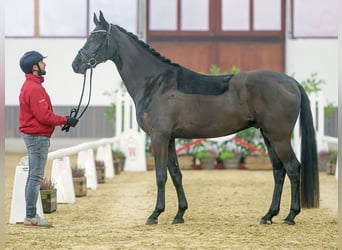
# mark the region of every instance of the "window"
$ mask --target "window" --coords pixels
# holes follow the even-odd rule
[[[284,37],[285,21],[285,4],[286,0],[170,0],[166,1],[154,0],[148,0],[148,34],[153,40],[153,36],[168,36],[187,37],[193,35],[205,36],[208,40],[214,36],[273,36]]]
[[[34,0],[12,0],[10,1],[5,1],[5,36],[9,36],[26,37],[34,36]],[[17,7],[20,6],[20,8]]]
[[[104,16],[108,22],[121,26],[128,31],[137,34],[137,0],[109,0],[111,1],[105,0],[89,0],[90,5],[89,8],[89,29],[90,31],[94,29],[93,16],[94,12],[98,17],[100,9],[103,12]]]
[[[161,0],[150,0],[150,10],[149,12],[150,16],[149,21],[150,19],[149,29],[152,30],[161,30],[172,31],[177,30],[177,0],[159,1]]]
[[[45,36],[53,37],[54,36],[85,36],[87,33],[86,21],[87,19],[87,6],[85,5],[83,0],[60,0],[56,1],[46,0],[39,0],[39,35],[44,37]]]
[[[256,30],[260,30],[277,31],[281,30],[282,26],[281,25],[281,1],[279,0],[254,0],[254,4],[253,23],[254,24],[253,29]]]
[[[148,33],[153,34],[162,34],[176,35],[180,33],[187,34],[201,33],[205,32],[209,32],[210,28],[210,0],[170,0],[166,1],[156,0],[148,0]]]
[[[186,31],[205,31],[209,30],[209,1],[207,0],[184,0],[182,1],[181,2],[181,13],[180,17],[181,23],[181,30]],[[194,6],[196,6],[195,10]]]
[[[101,9],[107,21],[121,26],[130,32],[137,33],[137,0],[110,0],[55,0],[12,0],[6,1],[5,10],[5,36],[10,37],[86,37],[94,27],[93,20],[93,13],[98,15]]]
[[[293,14],[293,37],[337,37],[338,9],[338,0],[327,0],[323,1],[319,0],[292,0]]]
[[[223,31],[245,31],[250,29],[250,1],[248,0],[222,0],[222,8],[221,10],[222,20],[221,26]]]

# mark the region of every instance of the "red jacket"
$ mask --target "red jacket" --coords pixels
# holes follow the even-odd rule
[[[41,82],[44,82],[44,78],[33,74],[25,74],[26,80],[22,86],[19,98],[20,108],[20,112],[19,116],[20,126],[19,128],[22,133],[33,135],[37,135],[50,137],[54,131],[55,127],[59,125],[64,125],[67,121],[66,117],[54,114],[49,95],[47,93],[43,87]]]

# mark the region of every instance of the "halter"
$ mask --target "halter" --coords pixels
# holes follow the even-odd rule
[[[93,69],[97,64],[96,58],[102,51],[102,50],[106,42],[108,47],[110,31],[111,31],[111,25],[109,25],[108,31],[104,30],[100,30],[92,31],[91,34],[96,33],[106,33],[107,35],[98,48],[96,49],[93,57],[90,57],[86,51],[82,48],[78,52],[86,62],[87,64],[90,68],[90,79],[89,88],[90,86],[87,104],[78,117],[77,116],[80,110],[80,108],[83,98],[86,82],[86,72],[84,73],[84,77],[82,90],[79,102],[77,108],[72,108],[70,112],[70,117],[80,119],[83,115],[87,109],[90,103],[92,86],[92,81]],[[63,131],[64,129],[67,133],[70,129],[70,125],[65,124],[62,128]]]

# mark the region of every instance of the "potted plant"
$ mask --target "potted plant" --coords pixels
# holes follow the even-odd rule
[[[336,166],[337,156],[337,151],[333,150],[323,150],[318,152],[318,165],[319,171],[327,171],[327,173],[330,173],[335,172],[334,165]]]
[[[184,148],[177,156],[179,168],[184,170],[188,170],[193,169],[194,165],[195,158],[193,153],[196,149],[197,145],[192,145],[190,146],[192,139],[177,138],[176,141],[176,148]]]
[[[272,166],[269,157],[265,154],[255,151],[249,147],[242,145],[238,145],[241,155],[240,162],[245,162],[245,166],[247,169],[258,170],[271,170]],[[262,151],[266,152],[266,147],[263,141],[263,138],[259,130],[252,128],[248,128],[237,133],[236,137],[242,140],[246,143],[256,147]]]
[[[124,171],[124,166],[126,157],[124,153],[122,151],[118,150],[113,150],[112,153],[114,168],[115,174],[120,174],[121,171]]]
[[[196,159],[198,159],[200,163],[201,168],[204,169],[214,169],[216,162],[216,160],[217,156],[215,152],[210,150],[203,150],[196,153]]]
[[[57,210],[57,190],[55,187],[55,182],[50,179],[46,178],[44,178],[44,179],[40,186],[40,192],[43,209],[43,212],[46,213],[51,213]]]
[[[100,183],[105,183],[105,165],[103,161],[95,160],[95,164],[97,177],[97,182]]]
[[[218,141],[213,143],[217,148],[217,152],[219,152],[217,160],[217,165],[214,167],[217,169],[234,169],[238,168],[240,157],[240,153],[237,149],[237,146],[234,140],[226,140],[222,142]]]
[[[234,152],[230,151],[224,151],[219,154],[219,160],[222,161],[223,164],[225,169],[237,169],[239,164],[239,154],[235,154]]]
[[[189,170],[193,169],[194,161],[194,156],[190,154],[180,154],[177,156],[179,168],[183,170]]]
[[[77,164],[72,167],[72,172],[73,182],[74,186],[75,196],[78,197],[86,196],[87,192],[87,180],[85,174],[85,169],[81,168],[79,168]]]
[[[272,170],[272,165],[270,160],[268,156],[257,152],[252,152],[246,157],[245,161],[245,165],[247,169],[252,170]]]

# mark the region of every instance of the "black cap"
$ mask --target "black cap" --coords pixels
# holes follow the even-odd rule
[[[43,60],[46,56],[45,57],[40,53],[36,51],[27,51],[20,59],[20,66],[23,72],[26,73],[32,73],[32,69],[33,65],[37,64],[38,62]]]

